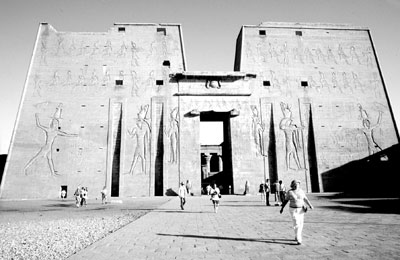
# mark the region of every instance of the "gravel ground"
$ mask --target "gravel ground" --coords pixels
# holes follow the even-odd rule
[[[88,246],[137,219],[166,202],[168,199],[139,199],[135,201],[121,203],[102,205],[98,203],[89,204],[86,208],[75,208],[72,201],[65,201],[54,203],[54,201],[40,202],[17,202],[4,202],[0,201],[0,259],[64,259]]]

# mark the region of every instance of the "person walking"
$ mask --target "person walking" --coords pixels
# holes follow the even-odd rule
[[[280,200],[283,204],[284,199],[285,201],[286,191],[286,187],[283,183],[282,180],[279,180],[280,189],[279,190]]]
[[[216,183],[213,183],[211,191],[210,190],[211,199],[213,203],[214,208],[214,212],[217,213],[218,211],[219,202],[221,197],[220,190],[217,186]]]
[[[62,189],[61,192],[61,197],[63,201],[66,197],[66,190]]]
[[[107,200],[107,189],[105,185],[101,191],[102,203],[103,204],[108,202],[106,202]]]
[[[280,194],[280,186],[278,180],[276,180],[273,184],[273,190],[275,197],[275,206],[279,206],[281,205]]]
[[[181,185],[179,189],[178,193],[180,200],[180,206],[182,210],[184,210],[184,206],[186,202],[186,198],[187,190],[185,186],[184,182],[181,182]]]
[[[270,192],[270,188],[269,179],[266,179],[265,186],[264,190],[265,192],[266,206],[270,206],[269,198]]]
[[[210,195],[210,192],[212,188],[209,183],[206,187],[207,195]]]
[[[187,179],[186,184],[187,195],[190,196],[191,194],[192,185],[190,181],[188,180]]]
[[[259,187],[259,192],[261,196],[261,201],[264,202],[265,200],[265,183],[263,182],[262,181]]]
[[[293,180],[290,185],[291,189],[287,193],[284,201],[281,207],[280,212],[282,215],[283,210],[289,201],[289,210],[293,223],[293,227],[295,235],[295,240],[299,246],[302,244],[302,233],[304,222],[304,214],[307,210],[306,203],[312,210],[313,208],[311,203],[308,199],[303,190],[299,186],[301,182],[297,180]]]
[[[79,209],[80,206],[81,200],[81,188],[82,187],[78,186],[74,193],[74,194],[76,201],[76,205]]]
[[[87,204],[88,195],[88,191],[87,187],[82,187],[81,196],[81,204],[82,208],[84,205],[86,208]]]

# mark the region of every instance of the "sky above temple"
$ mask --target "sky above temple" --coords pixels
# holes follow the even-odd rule
[[[233,67],[236,39],[242,25],[257,25],[264,21],[283,22],[308,22],[349,24],[368,27],[370,30],[396,121],[400,119],[400,41],[400,0],[304,0],[300,1],[286,0],[206,0],[199,1],[185,0],[140,0],[120,0],[116,1],[106,0],[72,0],[68,1],[52,0],[0,0],[0,7],[0,117],[0,154],[7,153],[29,65],[38,28],[40,22],[49,22],[57,31],[94,32],[105,32],[116,22],[147,23],[178,23],[182,25],[188,71],[232,71]]]

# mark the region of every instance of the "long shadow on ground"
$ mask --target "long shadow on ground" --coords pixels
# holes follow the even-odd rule
[[[295,245],[296,241],[288,239],[274,239],[254,238],[247,238],[231,237],[215,236],[211,236],[191,235],[169,234],[168,234],[159,233],[156,235],[165,236],[170,236],[181,237],[192,238],[213,239],[223,240],[240,241],[252,242],[271,243],[289,245]]]

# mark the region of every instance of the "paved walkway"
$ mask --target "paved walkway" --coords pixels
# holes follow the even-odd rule
[[[222,259],[347,259],[400,259],[400,226],[399,199],[334,199],[326,195],[309,195],[315,209],[306,213],[305,226],[303,234],[303,245],[295,245],[293,232],[287,207],[283,214],[279,214],[279,207],[265,207],[258,196],[223,196],[218,214],[213,213],[212,203],[207,196],[189,198],[184,211],[179,209],[179,199],[175,198],[153,211],[74,255],[70,259]]]

